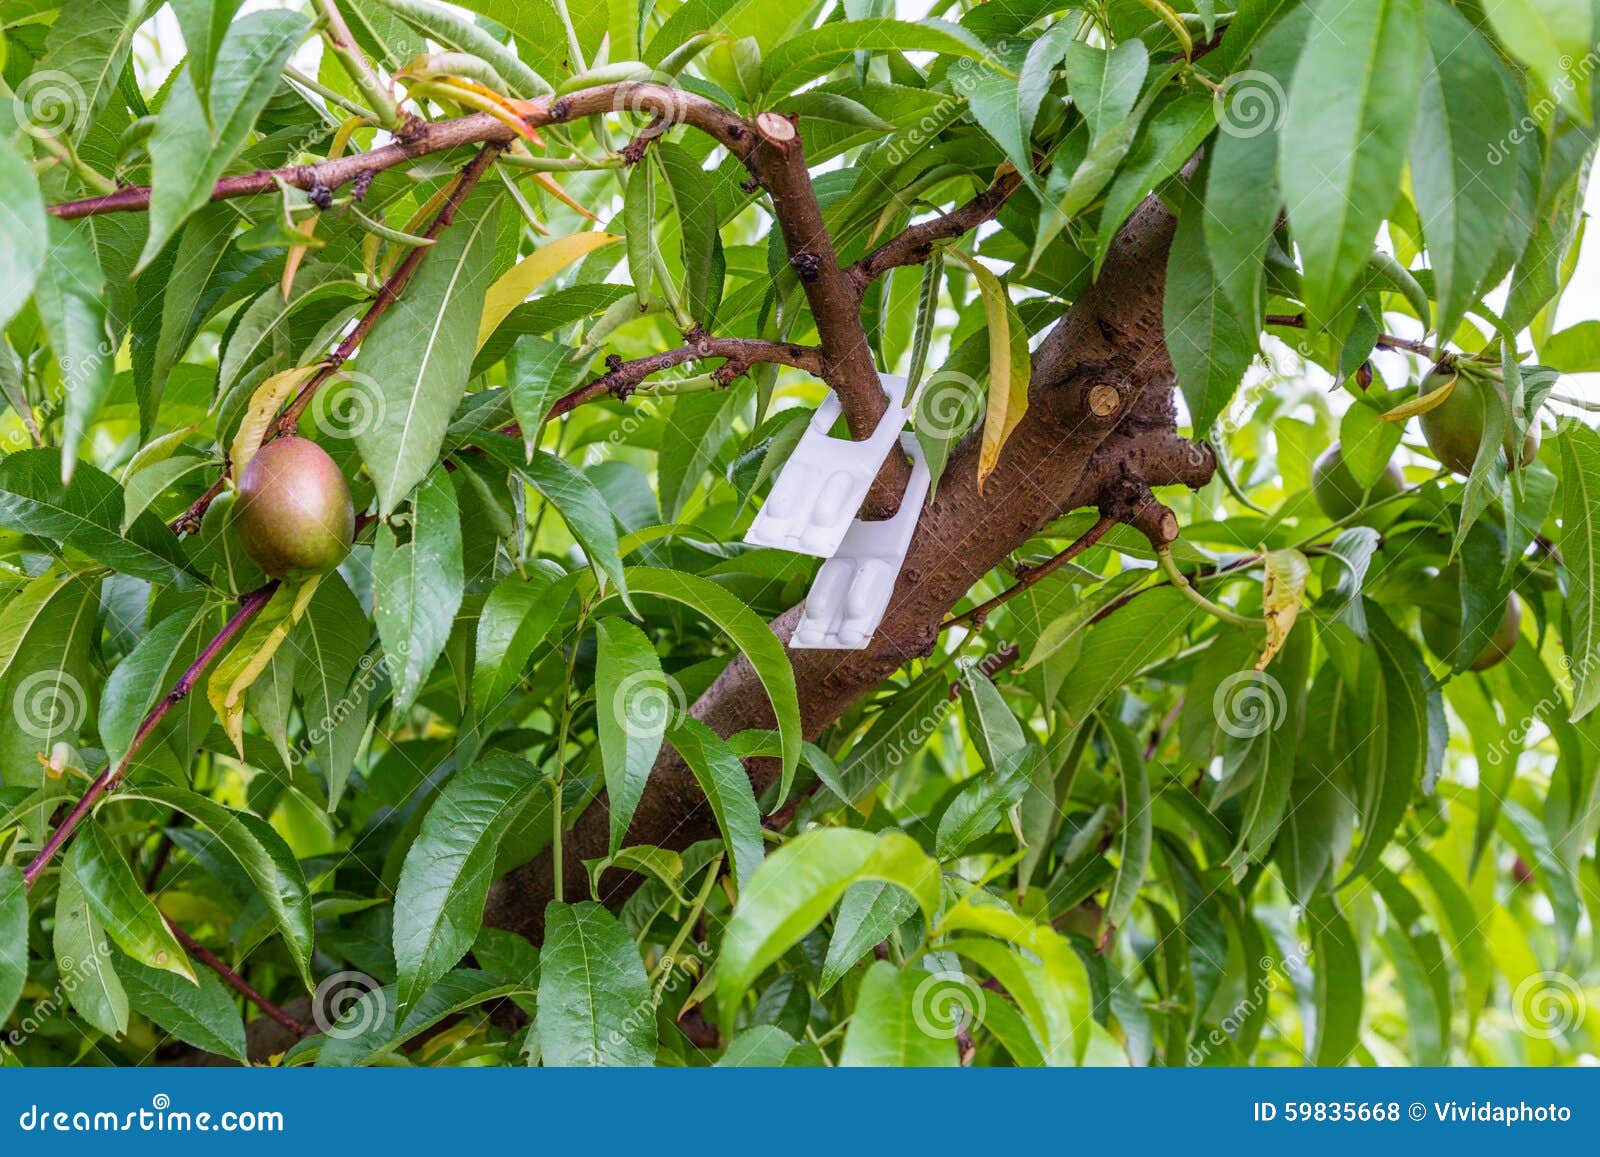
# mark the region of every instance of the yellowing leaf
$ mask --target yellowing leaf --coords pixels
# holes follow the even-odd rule
[[[218,665],[208,680],[207,695],[224,729],[242,758],[244,694],[266,668],[290,631],[303,615],[322,577],[315,576],[296,586],[286,584],[279,587],[267,604],[240,636],[228,654]]]
[[[1267,629],[1265,649],[1256,666],[1257,671],[1263,670],[1286,642],[1302,603],[1310,568],[1306,556],[1294,548],[1268,552],[1265,556],[1265,575],[1263,589],[1263,611]]]
[[[953,254],[967,265],[977,282],[983,300],[989,338],[990,367],[987,405],[979,460],[978,483],[980,494],[985,479],[994,470],[1004,445],[1026,411],[1031,368],[1026,329],[1009,300],[1004,286],[994,274],[970,255],[953,249]]]
[[[1459,377],[1452,375],[1442,386],[1417,396],[1385,412],[1380,416],[1380,420],[1386,422],[1402,422],[1414,416],[1420,416],[1442,405],[1454,393]]]
[[[230,458],[233,477],[238,478],[261,444],[266,433],[284,402],[319,369],[319,364],[290,368],[270,376],[255,389],[231,447]]]
[[[600,232],[584,232],[557,239],[536,250],[505,273],[490,287],[485,297],[477,343],[478,350],[509,313],[542,283],[563,270],[573,262],[600,247],[621,240],[618,236]]]

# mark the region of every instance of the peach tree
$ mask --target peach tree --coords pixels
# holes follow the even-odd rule
[[[240,0],[0,0],[0,438],[0,1054],[8,1064],[139,1064],[209,1055],[285,1065],[1551,1063],[1594,1051],[1600,778],[1600,438],[1576,374],[1600,370],[1600,321],[1563,322],[1596,140],[1595,13],[1586,0],[1019,0],[805,0],[316,0],[241,8]],[[884,617],[858,649],[789,646],[819,560],[744,540],[825,397],[847,443],[876,430],[902,378],[930,484]],[[868,524],[900,514],[913,466],[890,452],[856,512]]]

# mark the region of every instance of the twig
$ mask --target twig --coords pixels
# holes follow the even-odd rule
[[[322,31],[326,44],[339,61],[347,75],[367,100],[382,127],[388,129],[394,128],[399,121],[396,100],[380,79],[357,43],[333,0],[314,0],[314,5],[324,24]]]
[[[607,373],[557,399],[547,416],[554,418],[565,414],[579,406],[605,396],[625,398],[650,376],[663,370],[709,358],[723,359],[724,363],[715,373],[724,385],[757,363],[790,365],[820,377],[823,367],[820,351],[814,347],[759,339],[735,338],[716,338],[703,334],[691,334],[688,345],[630,361],[616,361],[608,367]]]
[[[1115,518],[1103,516],[1080,537],[1045,563],[1019,571],[1019,581],[1001,593],[959,615],[950,617],[940,625],[941,630],[970,621],[975,627],[981,627],[989,614],[996,608],[1037,583],[1097,543],[1118,522]]]
[[[1021,178],[1014,168],[1006,167],[989,186],[970,200],[952,211],[909,226],[851,266],[848,273],[859,297],[876,277],[891,268],[920,263],[928,259],[936,242],[961,236],[995,216],[1010,196],[1021,184]]]
[[[315,1030],[301,1023],[278,1006],[264,997],[247,981],[213,953],[198,942],[169,917],[164,917],[168,926],[185,950],[215,972],[220,978],[263,1012],[290,1032],[303,1038],[314,1034]]]
[[[170,711],[187,697],[202,674],[242,629],[267,603],[278,588],[277,579],[244,595],[240,607],[217,634],[203,649],[171,689],[142,720],[121,759],[100,773],[23,871],[25,887],[30,889],[77,827],[104,795],[117,786],[140,747]]]
[[[1374,344],[1380,348],[1406,351],[1433,359],[1437,353],[1434,347],[1425,342],[1406,339],[1393,335],[1380,333]],[[1289,315],[1266,315],[1263,320],[1265,325],[1286,328],[1305,328],[1307,324],[1304,314],[1293,314]]]

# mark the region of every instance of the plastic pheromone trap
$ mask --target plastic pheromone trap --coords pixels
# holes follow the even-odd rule
[[[817,408],[800,440],[779,473],[768,498],[743,537],[747,544],[783,549],[827,559],[835,556],[872,484],[904,428],[910,414],[905,405],[906,379],[891,375],[879,375],[889,405],[870,437],[859,441],[833,437],[828,432],[841,414],[840,400],[832,391]]]
[[[884,616],[930,487],[930,474],[920,445],[913,434],[904,434],[899,440],[913,467],[898,513],[884,521],[852,520],[834,556],[822,565],[813,583],[789,646],[798,649],[865,649]]]

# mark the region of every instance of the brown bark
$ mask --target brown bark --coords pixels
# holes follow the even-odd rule
[[[885,618],[869,648],[858,652],[792,650],[805,734],[813,740],[849,707],[910,659],[929,653],[946,614],[980,578],[1056,516],[1081,506],[1101,504],[1133,522],[1148,521],[1140,502],[1152,485],[1205,483],[1213,469],[1210,455],[1174,433],[1173,372],[1162,337],[1161,306],[1165,264],[1174,222],[1159,200],[1151,197],[1133,216],[1114,245],[1098,282],[1078,299],[1035,351],[1028,411],[1009,441],[981,497],[976,490],[977,441],[970,437],[955,451],[934,498],[925,509]],[[668,751],[658,762],[630,828],[629,842],[680,848],[716,833],[710,810],[691,773]],[[691,713],[721,734],[775,725],[767,699],[747,662],[736,658],[694,705]],[[487,922],[539,938],[545,905],[553,895],[552,865],[546,854],[497,881],[486,910]],[[591,894],[582,860],[605,855],[609,822],[602,797],[582,815],[564,839],[564,895],[570,899]],[[599,899],[615,905],[633,890],[637,879],[612,871],[601,880]],[[751,760],[747,767],[758,794],[772,784],[778,768],[773,760]],[[786,640],[799,617],[795,607],[770,624]]]

